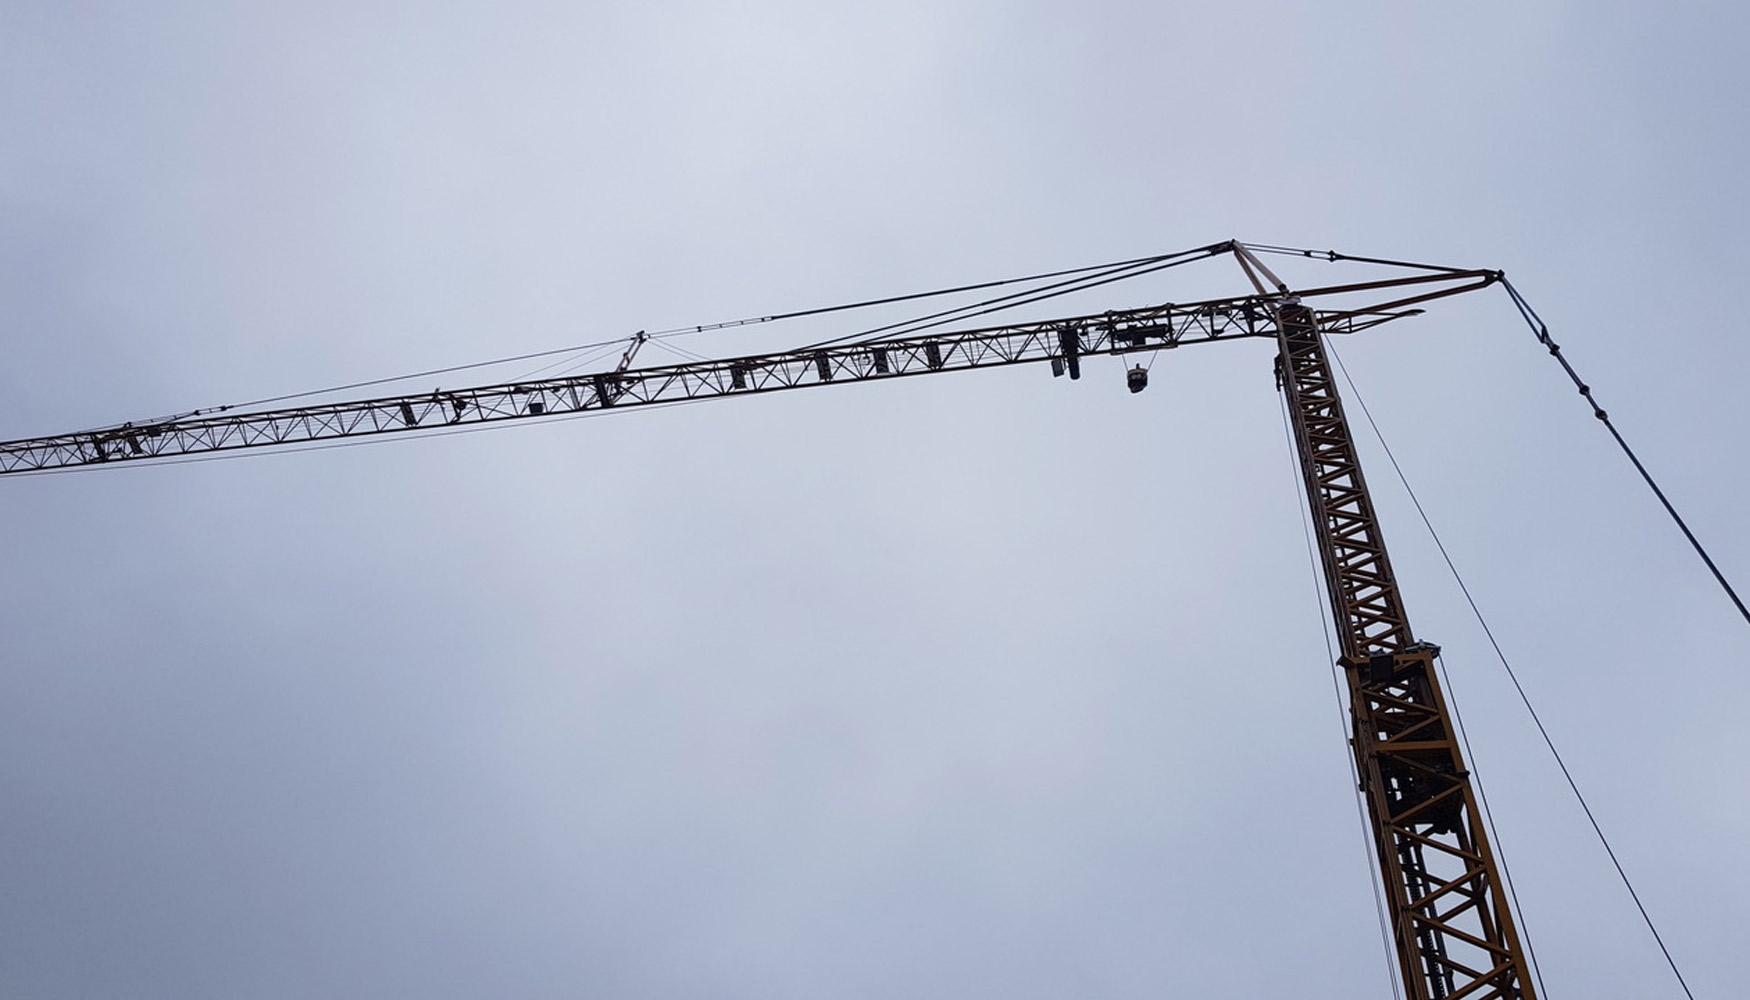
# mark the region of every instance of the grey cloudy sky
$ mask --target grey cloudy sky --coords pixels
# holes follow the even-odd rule
[[[1234,342],[1163,356],[1147,394],[1129,396],[1115,361],[1071,385],[1030,369],[795,394],[368,447],[0,481],[6,543],[0,582],[0,994],[19,997],[895,997],[1390,996],[1390,989],[1266,344]],[[1750,586],[1742,309],[1747,18],[1727,3],[1228,4],[1030,3],[9,3],[0,4],[0,438],[45,434],[659,329],[1243,239],[1505,269],[1543,315],[1728,571]],[[1489,292],[1339,345],[1352,372],[1700,997],[1733,996],[1750,918],[1750,755],[1743,724],[1750,636],[1501,295]],[[1375,445],[1371,473],[1417,632],[1442,645],[1551,997],[1679,995]],[[1115,292],[1103,308],[1245,291],[1235,270],[1217,267]],[[827,322],[782,333],[804,342],[843,332]]]

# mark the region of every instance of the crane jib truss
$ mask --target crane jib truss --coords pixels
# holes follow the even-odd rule
[[[1413,275],[1300,290],[1267,292],[1254,269],[1268,271],[1238,243],[1227,245],[1260,294],[949,332],[933,332],[826,344],[791,351],[606,372],[299,407],[201,414],[0,443],[0,475],[134,462],[480,424],[1036,362],[1077,378],[1083,356],[1139,353],[1216,340],[1269,337],[1278,343],[1278,377],[1287,401],[1348,687],[1354,757],[1388,903],[1400,974],[1409,1000],[1535,1000],[1531,978],[1435,667],[1436,646],[1416,640],[1407,621],[1323,344],[1325,335],[1358,331],[1418,312],[1419,303],[1483,288],[1502,280],[1498,271],[1419,267]]]
[[[588,411],[760,393],[813,386],[1040,362],[1055,362],[1077,377],[1081,356],[1152,351],[1188,343],[1277,335],[1271,296],[1246,296],[968,330],[855,342],[794,351],[402,395],[319,405],[174,418],[0,443],[0,474],[32,472],[105,463],[169,458],[242,449],[310,443],[390,433],[427,431],[515,419],[545,418]],[[1304,291],[1302,297],[1343,295],[1400,287],[1407,293],[1395,301],[1320,314],[1327,330],[1353,332],[1397,318],[1416,303],[1481,287],[1499,278],[1495,271],[1458,271]]]

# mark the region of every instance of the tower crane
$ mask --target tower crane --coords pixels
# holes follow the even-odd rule
[[[1226,255],[1235,258],[1253,288],[1251,294],[969,329],[867,337],[793,350],[657,366],[633,366],[640,333],[615,368],[601,372],[296,407],[215,411],[0,443],[0,476],[383,435],[1024,364],[1048,364],[1054,374],[1080,379],[1085,358],[1100,355],[1127,357],[1193,344],[1251,338],[1275,341],[1277,383],[1286,400],[1347,686],[1352,748],[1402,983],[1410,1000],[1534,1000],[1533,978],[1435,666],[1436,646],[1418,638],[1410,627],[1324,345],[1328,335],[1361,331],[1420,312],[1424,303],[1488,287],[1502,280],[1500,271],[1403,265],[1372,281],[1290,289],[1266,266],[1251,245],[1229,241],[1174,255],[1171,263]],[[1147,387],[1147,368],[1136,364],[1125,376],[1132,393]],[[1346,257],[1378,266],[1396,262]]]

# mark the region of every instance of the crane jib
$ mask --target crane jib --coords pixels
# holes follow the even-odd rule
[[[834,345],[812,349],[280,409],[202,415],[0,443],[0,475],[326,441],[400,432],[427,431],[463,425],[791,389],[819,385],[1040,362],[1078,378],[1083,356],[1159,350],[1191,343],[1276,335],[1270,296],[1249,296],[1182,304],[1170,304],[1045,321]],[[1303,291],[1303,298],[1401,289],[1406,293],[1392,301],[1318,313],[1326,329],[1353,333],[1407,315],[1412,304],[1473,289],[1496,280],[1494,271],[1459,271]]]

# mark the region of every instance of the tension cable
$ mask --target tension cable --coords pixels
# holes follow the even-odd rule
[[[1695,998],[1674,958],[1576,782],[1476,601],[1389,446],[1336,352],[1331,350],[1331,356],[1368,424],[1472,612],[1561,773],[1683,992],[1691,1000]],[[1516,910],[1518,902],[1506,862],[1502,859],[1503,876]],[[1482,804],[1492,835],[1500,842],[1485,800]],[[1544,993],[1540,967],[1532,955],[1532,964],[1540,989]],[[1529,955],[1532,946],[1527,932],[1526,947]],[[1479,798],[1483,794],[1478,781]]]
[[[1537,339],[1559,363],[1580,394],[1592,408],[1594,417],[1603,424],[1712,574],[1745,621],[1750,625],[1750,611],[1694,533],[1593,396],[1591,388],[1578,374],[1551,337],[1547,327],[1513,285],[1503,275],[1500,282]]]
[[[1000,308],[1027,304],[1224,252],[1229,244],[1222,243],[1194,249],[919,292],[663,330],[634,336],[654,340],[802,318],[1054,279],[1068,279],[1057,284],[997,298],[894,325],[900,327],[945,316],[953,316],[998,303],[1008,303]],[[477,362],[441,367],[395,376],[363,380],[311,390],[198,409],[174,415],[164,420],[178,420],[423,378],[531,360],[559,358],[538,371],[573,363],[577,355],[626,343],[629,337],[526,353]],[[887,328],[851,335],[864,337]]]

